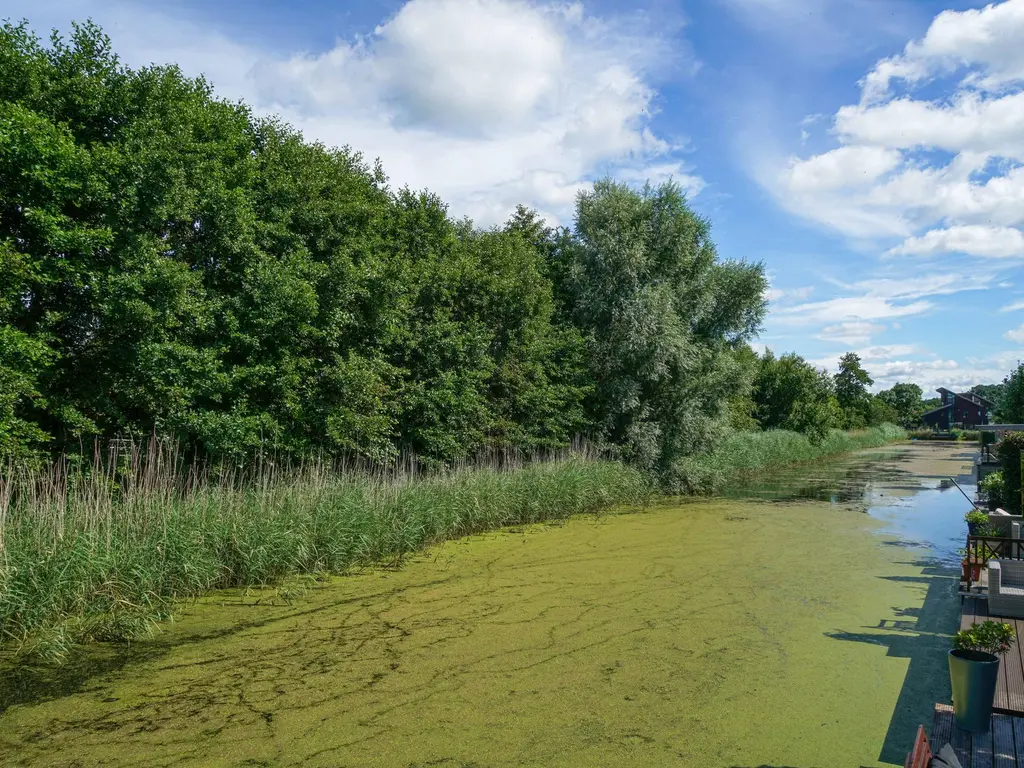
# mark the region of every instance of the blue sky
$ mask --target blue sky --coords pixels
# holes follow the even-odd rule
[[[90,16],[107,30],[126,64],[177,62],[188,74],[205,73],[223,97],[244,99],[262,113],[278,113],[312,138],[379,156],[394,183],[430,188],[449,201],[453,212],[487,225],[502,221],[520,201],[555,221],[570,224],[574,194],[605,173],[630,182],[674,178],[689,191],[694,207],[710,218],[721,256],[763,261],[771,278],[771,310],[759,342],[780,352],[793,350],[826,368],[847,350],[860,352],[879,389],[901,380],[957,388],[1000,380],[1024,355],[1024,45],[1024,0],[992,4],[919,0],[717,0],[567,3],[520,0],[432,0],[286,3],[280,0],[135,0],[0,0],[0,17],[27,18],[40,34]]]

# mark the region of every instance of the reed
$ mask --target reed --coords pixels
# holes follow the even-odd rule
[[[502,454],[442,472],[420,472],[412,459],[387,468],[333,465],[318,460],[287,467],[266,459],[245,467],[204,468],[187,463],[174,444],[153,440],[146,446],[114,444],[96,452],[86,467],[69,457],[43,468],[8,466],[0,474],[0,643],[17,653],[60,662],[76,644],[93,641],[121,641],[142,636],[173,610],[174,603],[218,588],[277,585],[289,576],[321,577],[400,558],[435,542],[502,526],[539,522],[646,501],[650,485],[638,471],[577,446],[572,451],[527,460],[517,454]]]
[[[803,434],[785,430],[769,430],[761,432],[734,432],[723,437],[712,451],[688,457],[676,463],[669,474],[667,485],[673,492],[704,495],[716,493],[725,483],[742,476],[858,450],[876,447],[907,438],[904,430],[889,423],[868,429],[848,432],[833,429],[821,442],[815,443]]]

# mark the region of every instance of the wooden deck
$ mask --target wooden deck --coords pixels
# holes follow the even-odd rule
[[[934,755],[947,743],[951,743],[963,768],[1024,768],[1024,718],[997,713],[993,714],[991,726],[987,733],[973,734],[955,727],[953,721],[953,708],[947,705],[936,703],[931,732],[930,745]]]
[[[961,628],[966,628],[975,622],[980,623],[990,618],[1015,625],[1018,640],[1001,659],[994,709],[999,713],[1024,716],[1024,620],[989,615],[987,600],[967,596],[963,603],[961,621]]]

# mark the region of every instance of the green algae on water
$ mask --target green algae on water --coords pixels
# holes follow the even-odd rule
[[[11,706],[0,718],[0,754],[15,765],[515,766],[871,766],[902,761],[900,740],[945,693],[944,652],[956,613],[952,577],[877,533],[875,521],[853,510],[817,502],[779,503],[728,499],[486,534],[447,543],[410,559],[402,570],[379,570],[332,581],[291,605],[225,592],[202,599],[140,651],[135,662],[83,682],[73,694]]]

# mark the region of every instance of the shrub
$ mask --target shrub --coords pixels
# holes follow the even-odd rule
[[[965,514],[965,521],[970,525],[986,525],[988,522],[988,516],[981,510],[974,509]]]
[[[1005,491],[1005,485],[1002,472],[998,471],[985,476],[979,484],[979,489],[983,492],[991,507],[992,508],[1003,503],[1003,498]]]
[[[999,655],[1008,651],[1015,640],[1015,629],[1009,624],[988,620],[980,624],[973,623],[969,629],[960,630],[954,637],[953,643],[956,650],[979,651]]]
[[[979,441],[980,437],[980,431],[976,430],[969,430],[957,428],[950,429],[950,431],[954,439],[958,441]]]
[[[1021,450],[1024,445],[1024,432],[1011,432],[1004,437],[998,445],[998,451],[1001,467],[1001,474],[1003,479],[1002,504],[1007,510],[1014,514],[1020,514],[1021,506]]]

